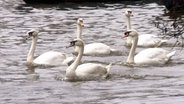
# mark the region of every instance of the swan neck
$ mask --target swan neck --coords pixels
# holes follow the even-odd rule
[[[74,62],[67,68],[66,73],[66,77],[69,79],[75,79],[76,77],[75,71],[80,63],[83,55],[84,47],[84,46],[80,47],[77,48],[79,48],[79,52]]]
[[[32,40],[31,46],[27,57],[27,63],[31,63],[29,64],[33,63],[34,56],[35,48],[36,50],[37,39],[39,38],[36,37],[35,36]]]
[[[130,64],[134,63],[134,58],[137,45],[138,39],[138,37],[134,37],[133,39],[132,37],[132,45],[130,50],[129,55],[127,59],[127,63],[131,63]]]
[[[127,30],[130,30],[131,29],[131,25],[130,16],[125,16],[126,18],[127,26]]]
[[[82,26],[78,24],[77,27],[77,39],[79,39],[83,40],[82,37],[81,33],[82,35]],[[74,49],[75,53],[78,53],[79,49],[77,48],[80,48],[75,46],[75,51]]]
[[[82,34],[81,36],[82,32],[82,26],[78,25],[77,26],[77,39],[82,39]]]
[[[73,64],[75,67],[76,68],[79,64],[82,58],[84,49],[84,46],[80,47],[79,48],[79,52],[76,58],[76,59],[73,63]]]

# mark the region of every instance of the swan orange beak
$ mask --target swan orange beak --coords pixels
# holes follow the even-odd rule
[[[65,47],[68,48],[75,46],[74,45],[70,43],[71,44]]]
[[[81,27],[84,27],[84,23],[82,22],[80,22]]]
[[[71,44],[67,46],[65,47],[68,48],[69,48],[74,46],[75,45]]]
[[[67,46],[65,47],[68,48],[72,47],[73,46],[69,45]]]
[[[130,16],[133,17],[134,16],[131,12]]]

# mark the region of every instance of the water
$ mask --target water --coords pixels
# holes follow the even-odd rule
[[[142,67],[140,66],[130,67],[119,64],[125,62],[128,54],[128,49],[123,46],[125,39],[120,38],[121,34],[126,30],[126,27],[123,15],[123,11],[127,8],[131,8],[134,12],[134,16],[132,19],[132,23],[133,27],[139,30],[139,33],[152,33],[159,34],[159,30],[154,25],[151,21],[155,21],[155,17],[159,16],[166,19],[170,19],[170,16],[164,14],[164,6],[153,2],[142,3],[141,1],[136,2],[102,3],[80,4],[43,5],[27,5],[21,0],[2,0],[0,3],[0,11],[1,9],[0,22],[0,54],[1,58],[0,63],[0,100],[1,104],[171,104],[175,103],[180,104],[184,103],[184,77],[183,52],[181,47],[162,47],[171,50],[177,50],[177,54],[171,59],[173,59],[170,63],[163,66],[154,66]],[[84,18],[85,26],[83,30],[83,36],[86,43],[97,42],[103,42],[115,48],[122,49],[124,56],[92,57],[84,57],[83,61],[98,61],[107,64],[111,62],[115,63],[112,68],[111,74],[112,74],[111,78],[107,80],[84,81],[72,82],[67,82],[54,79],[57,74],[65,75],[65,70],[68,66],[52,67],[45,68],[43,67],[30,68],[25,65],[27,55],[31,41],[26,41],[26,32],[34,28],[40,28],[41,30],[35,55],[37,56],[44,52],[51,50],[60,51],[68,53],[72,52],[74,48],[65,48],[71,40],[75,39],[76,27],[76,20],[80,17]],[[170,42],[175,43],[174,38]],[[137,51],[143,50],[140,47]]]

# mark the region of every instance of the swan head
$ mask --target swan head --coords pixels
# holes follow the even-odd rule
[[[71,40],[69,47],[75,47],[73,46],[83,47],[84,46],[84,42],[80,39],[76,39],[72,41]]]
[[[123,38],[129,37],[136,38],[138,37],[138,32],[136,30],[132,29],[127,31],[126,31],[123,36]]]
[[[132,11],[131,9],[126,9],[125,12],[125,16],[129,17],[133,16]]]
[[[32,30],[27,32],[28,37],[26,38],[30,38],[33,37],[33,38],[38,37],[39,29],[32,29]]]
[[[84,27],[84,25],[83,18],[78,18],[77,23],[79,26]]]

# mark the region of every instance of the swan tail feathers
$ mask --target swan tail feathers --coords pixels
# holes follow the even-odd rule
[[[174,52],[171,52],[168,54],[167,55],[168,58],[171,58],[174,54],[175,56],[176,51],[172,51]]]
[[[118,56],[122,55],[122,52],[120,50],[116,49],[110,49],[111,53],[111,55],[120,55]]]
[[[63,64],[67,65],[71,65],[74,61],[75,58],[73,57],[69,57],[65,59],[63,63]]]
[[[162,45],[167,43],[168,40],[161,40],[157,45],[157,47],[162,46]]]
[[[167,40],[161,40],[160,44],[161,42],[161,46],[163,44],[165,44],[169,41]]]
[[[165,43],[169,40],[161,40],[162,43]]]
[[[107,72],[108,73],[109,73],[112,67],[112,63],[110,63],[110,64],[106,66]]]

